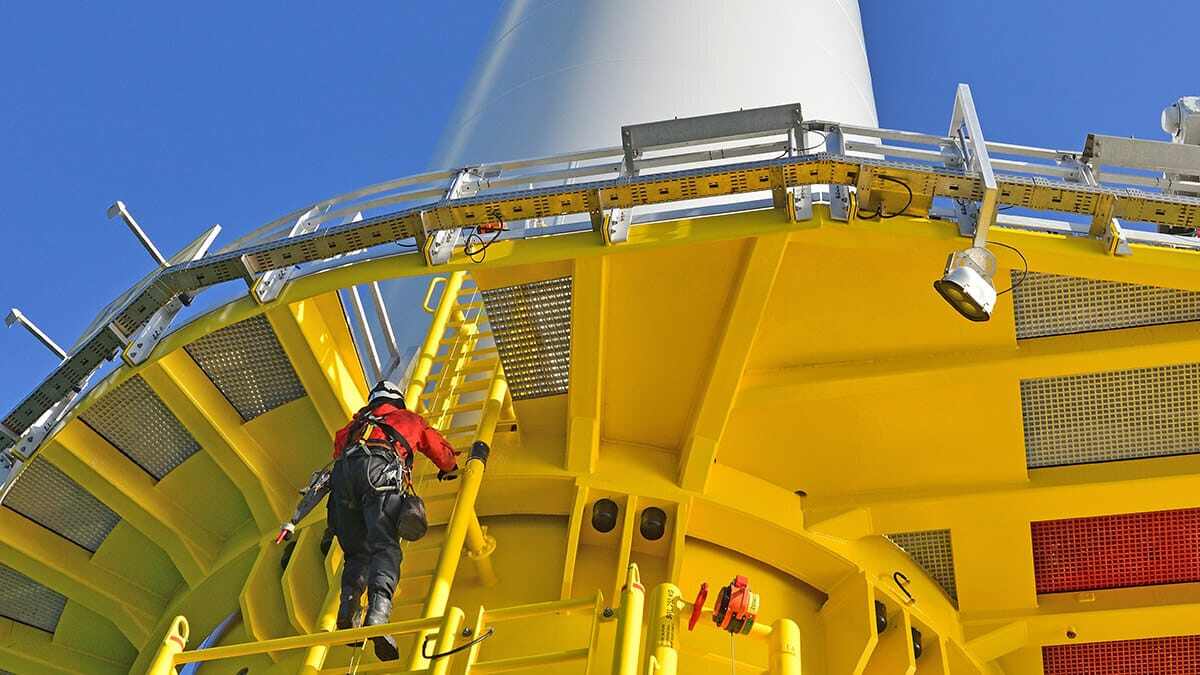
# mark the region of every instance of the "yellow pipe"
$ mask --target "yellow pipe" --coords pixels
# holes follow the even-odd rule
[[[678,645],[679,613],[685,605],[680,589],[676,585],[669,583],[661,583],[654,588],[649,601],[650,611],[650,623],[647,635],[647,656],[643,669],[644,675],[676,675],[678,666]],[[653,644],[652,652],[649,648]]]
[[[176,659],[185,647],[190,633],[188,622],[184,616],[177,616],[172,622],[147,671],[147,675],[174,675]]]
[[[317,621],[317,630],[321,632],[328,632],[336,630],[336,617],[340,602],[340,566],[336,566],[334,575],[329,578],[328,590]],[[316,645],[308,648],[300,671],[300,675],[309,675],[319,672],[323,667],[328,654],[329,645]]]
[[[415,412],[420,412],[420,399],[434,361],[437,357],[442,337],[466,275],[465,271],[456,271],[445,282],[446,286],[436,309],[409,383],[405,397]],[[436,281],[431,283],[426,299],[426,307]]]
[[[461,558],[470,521],[475,520],[474,505],[486,466],[484,459],[473,454],[463,470],[462,482],[451,517],[446,529],[445,541],[442,548],[423,612],[424,617],[438,617],[443,613],[448,603],[451,586]],[[410,669],[417,670],[428,666],[428,661],[419,653],[420,646],[428,632],[418,635],[410,662]]]
[[[613,675],[636,675],[638,668],[643,610],[645,599],[645,590],[640,581],[640,574],[636,563],[629,563],[626,586],[621,591],[621,601],[618,614],[617,636],[614,644]]]
[[[436,654],[441,654],[453,649],[455,639],[465,617],[464,611],[456,607],[452,607],[446,614],[442,624],[434,647],[431,653]],[[446,675],[452,659],[447,656],[435,660],[429,670],[430,675]]]
[[[334,645],[357,642],[380,635],[403,635],[434,628],[438,625],[442,617],[437,616],[429,618],[421,618],[398,622],[336,631],[286,637],[241,644],[184,652],[175,657],[175,665],[261,654],[320,645]]]
[[[768,644],[769,654],[769,675],[801,675],[800,638],[800,631],[797,624],[792,620],[784,618],[776,621],[773,625]]]
[[[748,636],[757,639],[767,639],[772,635],[774,630],[773,626],[755,621]],[[712,622],[713,607],[705,607],[701,609],[700,619],[697,625],[711,625],[716,626]],[[695,604],[684,601],[684,610],[689,614],[693,609]]]

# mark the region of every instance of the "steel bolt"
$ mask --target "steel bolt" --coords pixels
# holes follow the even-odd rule
[[[468,627],[464,627],[461,632],[462,637],[470,637],[473,633],[472,628]]]
[[[601,615],[605,618],[612,618],[614,615],[614,610],[610,607],[605,607]]]

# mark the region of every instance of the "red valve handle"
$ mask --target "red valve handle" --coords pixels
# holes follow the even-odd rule
[[[707,583],[702,583],[697,595],[696,599],[693,604],[692,612],[688,622],[688,630],[692,631],[697,623],[703,610],[703,607],[708,595],[708,587]]]

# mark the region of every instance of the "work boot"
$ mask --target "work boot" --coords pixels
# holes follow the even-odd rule
[[[362,611],[361,600],[365,589],[361,587],[343,587],[340,596],[340,602],[336,620],[336,626],[338,630],[343,630],[362,626]],[[354,648],[359,647],[360,643],[347,643],[347,646]]]
[[[380,625],[390,623],[391,618],[392,598],[382,593],[371,592],[369,596],[367,613],[364,625],[369,626]],[[394,638],[389,635],[382,635],[371,638],[374,644],[375,654],[380,661],[392,661],[399,659],[398,649]]]

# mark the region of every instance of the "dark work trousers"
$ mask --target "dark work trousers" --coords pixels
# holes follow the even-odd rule
[[[396,517],[405,496],[398,490],[381,491],[376,488],[387,483],[395,487],[394,472],[400,469],[400,459],[394,453],[372,450],[370,454],[363,451],[355,451],[335,462],[331,477],[331,491],[328,503],[329,522],[344,553],[342,584],[344,590],[366,588],[371,596],[380,592],[390,599],[395,591],[401,559]]]

